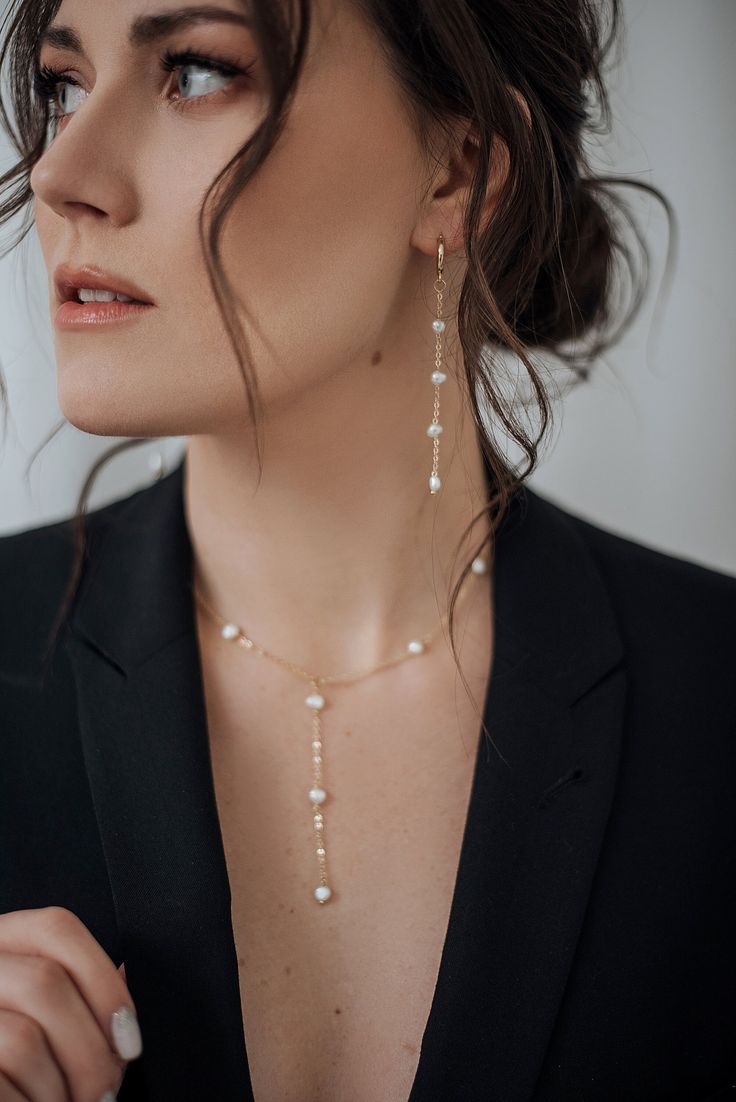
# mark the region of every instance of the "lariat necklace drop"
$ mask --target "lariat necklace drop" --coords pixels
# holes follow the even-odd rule
[[[218,625],[222,639],[240,646],[254,654],[270,659],[309,683],[311,692],[303,699],[311,717],[312,786],[307,793],[312,807],[312,817],[319,871],[319,884],[314,890],[314,897],[320,905],[326,903],[333,894],[328,883],[324,834],[324,816],[322,808],[328,796],[322,782],[323,740],[322,713],[328,702],[322,690],[328,684],[354,682],[407,659],[422,655],[440,632],[447,618],[443,615],[438,626],[432,634],[410,639],[403,653],[388,659],[369,669],[346,675],[316,675],[289,661],[274,654],[255,642],[242,627],[223,617],[208,604],[198,587],[193,586],[194,596],[201,606]],[[480,576],[486,573],[487,567],[485,559],[479,555],[472,562],[471,571],[463,581],[463,586],[470,576]]]

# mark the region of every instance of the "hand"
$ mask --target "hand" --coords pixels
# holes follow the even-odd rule
[[[117,967],[80,919],[65,907],[53,906],[15,911],[0,914],[0,1102],[100,1102],[113,1099],[123,1079],[127,1062],[141,1055],[140,1034],[135,1016],[135,1007],[126,983],[124,965]],[[113,1013],[125,1008],[124,1014],[113,1019]]]

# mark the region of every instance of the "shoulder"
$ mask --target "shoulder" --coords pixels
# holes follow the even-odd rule
[[[694,615],[721,611],[721,615],[736,611],[736,576],[675,553],[658,549],[645,542],[625,535],[608,526],[592,522],[546,497],[535,494],[545,507],[553,511],[569,525],[585,543],[613,597],[622,606],[660,608],[664,617],[687,611]]]
[[[545,514],[551,524],[563,528],[577,541],[581,541],[605,588],[628,655],[630,667],[652,677],[661,685],[666,679],[673,688],[682,688],[684,678],[689,683],[725,685],[736,657],[733,626],[736,621],[736,577],[686,557],[652,547],[648,543],[626,536],[610,527],[590,521],[548,497],[533,491],[528,494],[531,508]]]
[[[129,503],[152,488],[148,486],[86,513],[83,532],[73,516],[19,531],[0,535],[0,678],[17,676],[20,671],[35,667],[36,662],[44,652],[67,595],[73,591],[79,576],[93,564],[95,547],[110,526],[122,518]]]

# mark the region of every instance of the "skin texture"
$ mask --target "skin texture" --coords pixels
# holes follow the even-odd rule
[[[246,326],[265,411],[260,484],[243,382],[208,283],[197,234],[197,212],[206,187],[258,123],[265,102],[255,45],[247,30],[216,24],[197,27],[137,54],[126,46],[127,23],[177,0],[64,0],[55,19],[82,32],[87,59],[44,46],[41,62],[68,70],[84,87],[63,104],[71,113],[32,174],[38,232],[51,283],[56,264],[91,262],[135,280],[157,307],[135,322],[83,332],[54,330],[60,405],[72,424],[96,435],[188,436],[185,501],[197,580],[213,605],[270,650],[323,675],[362,670],[403,652],[409,638],[434,632],[468,548],[458,548],[459,534],[486,497],[482,455],[458,385],[454,315],[464,266],[460,220],[474,162],[474,142],[459,130],[459,153],[425,164],[399,88],[374,35],[347,3],[317,0],[307,63],[287,125],[268,160],[240,196],[224,230],[224,269],[247,310]],[[264,1102],[311,1098],[385,1102],[408,1097],[436,979],[468,800],[479,718],[457,683],[453,657],[443,645],[330,693],[326,784],[339,795],[328,811],[328,867],[334,872],[339,906],[323,911],[311,898],[317,870],[303,809],[309,762],[298,750],[304,720],[303,689],[290,672],[224,643],[210,620],[198,618],[213,771],[230,883],[247,1047],[255,1097]],[[486,685],[491,649],[490,574],[471,576],[455,622],[461,665],[477,706]],[[230,84],[211,74],[208,100],[174,106],[185,72],[166,74],[158,59],[164,47],[211,52],[254,67],[253,77]],[[446,382],[441,386],[440,495],[429,495],[433,386],[436,246],[440,232],[446,239]],[[488,210],[500,180],[494,172]],[[237,12],[235,0],[214,0]]]
[[[241,195],[224,231],[223,258],[227,274],[248,312],[247,329],[264,407],[264,471],[259,481],[243,381],[211,291],[197,235],[197,212],[207,185],[255,127],[265,107],[265,91],[254,39],[246,28],[216,22],[176,33],[163,42],[134,50],[126,41],[131,19],[179,5],[169,0],[64,0],[54,22],[77,28],[87,56],[44,45],[40,61],[69,72],[83,87],[70,92],[58,133],[32,173],[36,222],[54,303],[53,272],[57,264],[91,262],[131,278],[153,298],[157,308],[134,322],[82,332],[54,330],[60,406],[70,422],[89,433],[116,436],[187,435],[189,452],[185,497],[197,578],[212,604],[269,649],[320,672],[362,668],[403,650],[408,637],[434,630],[466,552],[455,561],[459,533],[486,496],[481,452],[458,385],[454,315],[463,269],[460,211],[467,199],[475,149],[471,130],[458,129],[461,152],[425,164],[404,100],[375,34],[347,2],[316,2],[308,58],[286,129],[265,164]],[[445,368],[450,376],[441,388],[440,495],[428,494],[433,445],[425,430],[432,419],[436,248],[439,233],[446,237]],[[255,67],[250,76],[231,79],[200,70],[200,83],[186,92],[183,70],[164,72],[158,58],[165,48],[191,49]],[[218,7],[241,12],[237,0],[216,0]],[[487,213],[501,180],[494,168]]]

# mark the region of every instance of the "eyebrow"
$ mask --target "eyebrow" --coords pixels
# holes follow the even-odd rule
[[[128,31],[128,41],[133,48],[140,48],[155,43],[176,31],[205,23],[218,21],[249,27],[253,24],[245,12],[239,13],[216,6],[200,6],[174,9],[156,14],[140,16],[133,20]],[[51,24],[43,30],[39,38],[38,49],[47,44],[71,51],[84,56],[85,52],[80,35],[73,27],[56,24]]]

